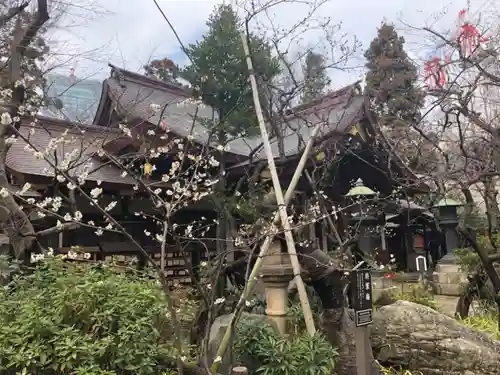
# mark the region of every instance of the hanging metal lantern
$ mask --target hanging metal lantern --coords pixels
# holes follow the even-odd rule
[[[354,216],[361,215],[359,216],[366,215],[370,210],[370,206],[373,202],[369,198],[374,198],[377,194],[373,190],[366,186],[364,184],[360,177],[356,182],[353,188],[350,189],[346,196],[352,203],[350,211]]]

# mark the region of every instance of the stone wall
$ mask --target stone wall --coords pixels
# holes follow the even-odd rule
[[[433,274],[433,282],[436,294],[440,295],[453,296],[459,296],[463,293],[463,289],[467,282],[467,277],[465,273],[461,271],[459,265],[453,264],[438,264],[434,273]]]

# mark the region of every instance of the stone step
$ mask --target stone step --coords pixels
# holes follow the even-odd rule
[[[434,272],[432,276],[432,277],[434,283],[449,284],[462,284],[467,283],[467,277],[465,273],[459,272],[451,272],[447,273],[439,272]]]
[[[440,264],[438,263],[436,267],[435,272],[442,273],[460,273],[461,271],[460,266],[456,264]]]
[[[462,295],[464,288],[462,284],[454,284],[438,283],[434,283],[435,291],[436,289],[436,294],[440,295],[449,296],[458,296]]]
[[[458,304],[458,297],[454,296],[436,295],[436,299],[438,303],[438,311],[442,313],[451,317],[455,317],[457,302]]]

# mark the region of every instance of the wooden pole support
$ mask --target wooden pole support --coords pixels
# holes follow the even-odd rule
[[[234,326],[241,313],[247,299],[251,294],[256,282],[259,278],[259,273],[265,256],[276,234],[270,232],[266,237],[262,245],[257,259],[253,267],[239,301],[235,309],[230,323],[227,328],[216,354],[216,358],[210,368],[212,372],[216,372],[218,369],[229,345]],[[315,125],[307,142],[304,150],[288,187],[285,193],[284,199],[285,207],[290,202],[296,187],[304,170],[311,151],[314,145],[314,141],[322,126],[321,121]],[[277,211],[272,221],[276,226],[280,221],[280,215]]]
[[[279,213],[287,247],[293,269],[296,284],[307,330],[312,337],[316,331],[314,321],[305,286],[300,274],[300,266],[297,255],[290,222],[289,221],[286,204],[274,160],[274,156],[271,147],[261,106],[260,101],[257,84],[253,71],[253,67],[246,36],[242,31],[241,37],[249,73],[249,77],[253,95],[253,100],[261,134],[262,140],[275,193]]]
[[[357,375],[370,375],[371,373],[370,349],[369,342],[369,337],[368,326],[363,326],[361,327],[355,327],[356,361]]]

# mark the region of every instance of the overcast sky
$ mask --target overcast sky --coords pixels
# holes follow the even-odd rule
[[[107,66],[109,62],[133,71],[140,71],[142,66],[152,59],[159,57],[168,57],[180,64],[187,62],[171,30],[155,6],[153,0],[82,0],[93,3],[93,11],[86,21],[78,16],[78,21],[70,20],[73,27],[60,29],[51,36],[52,42],[58,41],[53,50],[56,54],[58,63],[66,62],[66,70],[75,66],[77,77],[95,75],[100,78],[105,78],[109,73]],[[428,55],[432,43],[425,39],[425,32],[413,29],[425,26],[432,26],[440,31],[449,30],[453,27],[458,11],[468,6],[466,0],[422,0],[414,1],[392,0],[331,0],[319,10],[319,16],[330,16],[334,22],[342,22],[342,30],[338,34],[345,34],[349,37],[357,37],[366,47],[375,35],[377,27],[383,19],[394,22],[408,41],[407,48],[412,57],[421,59]],[[206,20],[216,4],[222,1],[202,0],[158,0],[160,5],[173,24],[183,42],[188,44],[200,39],[206,29]],[[291,26],[303,17],[304,10],[300,5],[287,3],[274,9],[274,24],[286,28]],[[471,13],[489,14],[499,0],[470,0]],[[302,35],[300,43],[295,49],[316,43],[321,37],[318,33],[311,32]],[[360,72],[338,75],[334,86],[342,85],[353,79]],[[351,64],[358,65],[363,63],[361,58]],[[82,15],[79,10],[73,10],[72,14]]]

